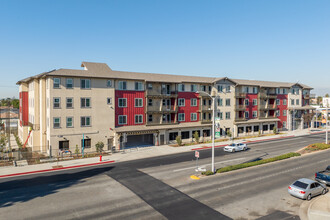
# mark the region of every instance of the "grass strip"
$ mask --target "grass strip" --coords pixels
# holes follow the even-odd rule
[[[312,151],[323,150],[328,149],[330,148],[330,144],[322,143],[313,143],[315,144],[311,144],[307,146],[304,150],[307,151]]]
[[[301,154],[293,152],[289,153],[271,158],[246,163],[229,166],[217,169],[216,172],[217,173],[222,173],[231,171],[245,168],[259,165],[273,162],[286,159],[293,157],[300,156]],[[214,174],[210,171],[206,171],[201,173],[203,174],[201,175],[207,175],[205,176],[212,175]]]

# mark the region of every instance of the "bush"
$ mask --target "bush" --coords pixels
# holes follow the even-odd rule
[[[210,170],[200,173],[203,175],[210,176],[208,175],[213,175],[215,174],[211,171]]]
[[[275,134],[277,134],[277,129],[274,125],[273,132]]]
[[[226,134],[230,139],[232,136],[232,134],[230,130],[229,129],[226,133]]]
[[[322,143],[314,143],[316,144],[312,144],[306,147],[305,150],[310,151],[324,150],[330,148],[330,144]]]
[[[196,143],[199,143],[199,135],[197,131],[195,131],[195,133],[193,135],[194,138]]]
[[[179,147],[180,146],[182,145],[182,140],[180,135],[179,135],[176,137],[176,141]]]
[[[96,146],[95,144],[96,150],[98,152],[102,152],[104,147],[104,143],[100,141],[101,142],[97,142]]]
[[[77,155],[78,158],[78,155],[80,152],[77,144],[75,150],[75,154]]]
[[[217,169],[216,172],[219,173],[227,172],[229,171],[236,170],[253,166],[264,164],[272,162],[289,158],[299,156],[301,155],[298,153],[292,152],[290,153],[289,153],[275,157],[262,160],[245,163],[236,165],[229,166]]]

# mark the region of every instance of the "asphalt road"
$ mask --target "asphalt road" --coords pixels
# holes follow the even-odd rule
[[[10,178],[0,180],[0,219],[131,219],[230,219],[254,219],[258,218],[271,219],[279,219],[279,215],[296,219],[297,212],[301,201],[287,195],[287,186],[297,178],[304,177],[313,177],[315,171],[322,169],[330,163],[329,151],[324,152],[271,164],[213,176],[196,181],[189,178],[194,172],[195,161],[193,152],[184,153],[100,166],[96,168],[84,168]],[[217,148],[215,152],[216,158],[216,167],[270,157],[297,150],[311,143],[324,141],[324,134],[313,135],[249,144],[249,151],[231,154],[223,152],[222,148]],[[204,150],[199,152],[202,159],[198,163],[207,168],[209,167],[211,150]]]

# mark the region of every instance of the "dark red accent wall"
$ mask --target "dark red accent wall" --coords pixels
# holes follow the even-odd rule
[[[180,123],[187,122],[191,122],[191,118],[190,114],[193,113],[197,113],[197,121],[199,121],[199,116],[198,112],[200,104],[200,101],[198,97],[198,94],[194,92],[178,92],[178,99],[180,98],[184,98],[185,100],[185,106],[183,107],[179,107],[178,105],[178,113],[185,113],[185,121],[179,122]],[[191,106],[191,100],[192,98],[196,98],[197,100],[197,106]],[[178,119],[178,116],[177,117]]]
[[[125,91],[117,90],[119,91],[115,91],[115,127],[124,126],[141,125],[145,124],[146,119],[145,112],[145,104],[146,106],[145,99],[145,92],[143,91]],[[127,124],[123,125],[119,125],[118,122],[118,116],[121,115],[127,115]],[[127,100],[127,107],[122,108],[118,106],[118,99],[121,98],[126,98]],[[143,115],[143,123],[141,124],[135,124],[135,115],[139,114],[137,115]],[[142,98],[143,100],[143,107],[135,107],[135,98]]]
[[[280,105],[277,105],[277,110],[281,111],[280,112],[280,116],[277,117],[281,120],[278,123],[278,128],[282,128],[283,126],[283,122],[286,121],[287,121],[287,117],[288,116],[283,116],[283,110],[287,110],[287,106],[288,104],[288,99],[287,95],[283,94],[278,94],[276,98],[280,100]],[[287,101],[287,105],[283,105],[283,100],[286,99]],[[289,114],[288,111],[287,111],[287,115]]]
[[[29,108],[28,101],[28,92],[20,92],[19,95],[20,104],[19,108],[20,120],[20,126],[27,126],[28,124],[28,106]]]
[[[259,103],[258,98],[258,94],[247,94],[245,98],[249,100],[249,106],[246,106],[246,111],[250,112],[249,113],[249,119],[253,119],[253,111],[257,111],[257,115],[258,113],[258,107]],[[253,99],[257,99],[257,105],[254,106],[253,103]],[[245,117],[244,114],[243,116]],[[245,100],[244,101],[245,103]],[[258,115],[257,116],[258,118]]]

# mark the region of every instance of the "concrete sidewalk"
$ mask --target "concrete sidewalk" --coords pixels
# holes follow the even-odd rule
[[[318,196],[319,197],[314,198],[310,201],[305,201],[301,204],[299,212],[299,216],[301,220],[329,220],[330,218],[330,193],[328,192],[327,194]]]
[[[147,147],[139,148],[128,149],[124,152],[116,153],[107,156],[103,156],[101,163],[99,157],[88,158],[72,160],[45,163],[33,165],[20,166],[16,167],[12,166],[8,167],[0,167],[0,178],[4,178],[10,176],[14,176],[28,174],[36,172],[46,172],[58,170],[53,168],[59,166],[64,167],[60,169],[71,168],[76,168],[82,166],[93,166],[102,164],[103,163],[108,163],[128,161],[133,160],[161,156],[186,152],[192,151],[197,149],[200,150],[210,148],[212,144],[208,143],[206,144],[201,144],[189,146],[173,147],[168,145]],[[243,142],[250,143],[268,140],[272,139],[280,139],[289,137],[298,136],[314,133],[317,133],[323,130],[318,129],[310,130],[308,128],[303,130],[293,131],[274,136],[266,136],[247,139],[239,140],[234,141],[237,142]],[[231,141],[227,141],[223,142],[216,142],[214,147],[220,147],[233,142]]]

